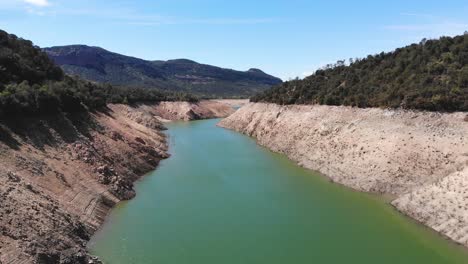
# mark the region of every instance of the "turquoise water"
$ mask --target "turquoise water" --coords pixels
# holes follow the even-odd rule
[[[355,192],[341,186],[330,183],[323,177],[299,167],[281,155],[276,154],[256,145],[255,141],[238,133],[216,127],[217,120],[168,124],[171,158],[162,162],[159,168],[136,184],[137,198],[121,204],[110,214],[107,222],[95,236],[90,244],[91,251],[107,263],[216,264],[282,263],[370,263],[391,264],[420,263],[429,264],[468,263],[466,252],[396,212],[391,206],[371,195]]]

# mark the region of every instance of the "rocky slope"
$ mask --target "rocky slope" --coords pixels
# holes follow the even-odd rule
[[[345,107],[312,105],[306,106],[279,106],[274,104],[252,103],[245,106],[219,124],[220,126],[238,131],[257,139],[260,144],[278,152],[283,153],[304,167],[319,171],[334,181],[361,191],[388,194],[394,198],[393,205],[399,210],[460,243],[468,247],[468,124],[465,113],[443,114],[439,113],[396,110],[386,110],[374,108],[364,109]]]
[[[237,109],[249,103],[249,99],[215,99],[217,100],[212,100],[221,103],[230,105],[232,108]]]
[[[43,49],[54,62],[70,75],[77,75],[86,80],[109,83],[114,85],[138,87],[158,88],[173,91],[185,91],[193,94],[222,97],[229,96],[248,96],[267,89],[282,82],[281,79],[269,75],[258,69],[251,69],[247,71],[238,71],[202,64],[186,59],[163,61],[149,61],[114,53],[98,47],[91,47],[83,45],[64,46],[47,48]]]
[[[201,119],[205,119],[219,117],[227,117],[235,111],[229,104],[221,102],[209,100],[205,100],[198,103],[178,102],[163,102],[155,104],[142,106],[145,110],[150,112],[154,115],[158,117],[161,121],[172,120],[182,120],[187,121]]]
[[[133,182],[156,167],[160,160],[168,157],[165,137],[161,130],[165,129],[157,114],[165,113],[167,106],[172,106],[171,115],[163,118],[174,120],[189,120],[203,118],[227,116],[231,108],[220,103],[204,102],[194,104],[173,102],[130,107],[125,105],[109,105],[106,111],[97,113],[73,115],[59,115],[40,118],[21,119],[0,121],[0,204],[0,264],[25,263],[89,263],[96,262],[87,253],[85,247],[91,235],[103,222],[108,212],[117,202],[134,197]]]

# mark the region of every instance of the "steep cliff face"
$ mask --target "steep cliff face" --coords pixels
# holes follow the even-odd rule
[[[323,106],[280,106],[273,104],[256,103],[245,106],[219,124],[223,127],[235,130],[256,138],[260,144],[278,152],[283,153],[304,167],[319,171],[334,181],[360,191],[389,194],[397,198],[393,203],[398,209],[468,247],[468,200],[465,195],[468,191],[468,122],[464,121],[466,113],[448,114],[395,110],[371,109],[362,109],[347,107]]]
[[[87,263],[92,260],[86,251],[86,244],[90,237],[103,222],[108,212],[117,202],[134,197],[133,182],[156,167],[160,160],[168,157],[165,136],[161,131],[165,128],[157,115],[165,103],[131,107],[124,105],[109,105],[107,111],[97,113],[74,115],[58,115],[41,118],[0,121],[0,202],[0,263]],[[174,106],[183,105],[188,112],[175,113],[172,119],[193,119],[226,116],[218,108],[225,109],[220,103],[211,104],[207,102],[196,104],[174,102],[166,104]]]

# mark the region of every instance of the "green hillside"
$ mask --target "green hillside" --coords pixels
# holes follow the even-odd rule
[[[280,104],[315,104],[342,105],[364,107],[383,107],[413,109],[436,111],[468,111],[468,34],[455,37],[443,37],[437,40],[424,40],[419,43],[398,49],[392,52],[370,55],[364,59],[351,60],[348,66],[344,61],[340,61],[333,65],[329,65],[303,80],[295,80],[286,82],[251,98],[253,102],[270,102]]]

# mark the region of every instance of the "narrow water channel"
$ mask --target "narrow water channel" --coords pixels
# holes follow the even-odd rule
[[[90,243],[90,250],[108,264],[150,263],[163,264],[280,264],[322,263],[423,264],[468,263],[468,256],[465,251],[396,212],[392,207],[372,195],[355,192],[341,186],[327,182],[325,178],[299,167],[281,155],[276,154],[256,145],[255,141],[243,135],[215,126],[218,120],[201,121],[169,124],[170,150],[172,157],[162,162],[158,169],[136,184],[137,198],[121,204],[110,214],[107,222]]]

